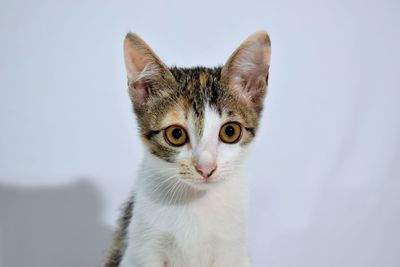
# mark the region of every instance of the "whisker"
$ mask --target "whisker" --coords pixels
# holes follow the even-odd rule
[[[175,187],[174,188],[173,192],[172,193],[171,202],[176,204],[175,199],[175,197],[178,195],[176,195],[179,190],[180,187],[182,183],[178,180]]]
[[[178,180],[174,180],[176,181],[171,185],[170,186],[167,192],[163,194],[163,200],[166,201],[168,196],[173,189],[177,184],[179,182]]]
[[[178,176],[175,174],[171,176],[170,176],[164,180],[163,180],[157,184],[155,188],[152,190],[151,194],[154,194],[155,193],[160,189],[167,183],[172,180],[176,178]]]

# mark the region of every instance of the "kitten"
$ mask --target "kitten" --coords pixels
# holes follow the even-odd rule
[[[111,249],[104,267],[246,267],[250,265],[247,253],[245,224],[246,190],[246,180],[242,174],[242,164],[247,150],[257,131],[267,89],[270,57],[271,51],[269,38],[266,32],[256,32],[247,38],[222,67],[167,68],[144,41],[136,34],[128,33],[124,42],[124,52],[128,81],[129,92],[140,129],[140,136],[146,148],[145,155],[137,178],[135,194],[127,203]]]

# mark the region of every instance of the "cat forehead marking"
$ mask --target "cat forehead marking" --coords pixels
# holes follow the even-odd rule
[[[162,123],[163,127],[168,127],[168,126],[176,124],[176,125],[180,125],[184,124],[184,120],[186,120],[185,116],[185,112],[181,109],[176,107],[167,113]]]
[[[201,72],[199,76],[199,80],[200,86],[201,88],[205,88],[206,86],[207,81],[208,77],[206,73],[205,72]]]
[[[169,115],[173,121],[179,121],[180,117],[178,112],[175,110],[171,112],[170,111]]]

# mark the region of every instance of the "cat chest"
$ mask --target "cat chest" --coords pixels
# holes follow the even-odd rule
[[[166,250],[164,256],[166,260],[166,266],[170,267],[179,266],[210,267],[214,265],[220,245],[216,239],[212,238],[207,239],[203,238],[196,241],[193,239],[184,241],[175,239],[171,242],[165,245]]]
[[[232,213],[232,211],[224,210],[217,211],[209,210],[203,208],[199,209],[192,209],[173,208],[160,210],[145,220],[150,224],[149,226],[157,232],[162,233],[167,233],[181,249],[186,247],[197,246],[201,245],[207,248],[218,242],[216,241],[222,242],[225,240],[235,239],[241,235],[243,231],[243,218],[236,213]]]

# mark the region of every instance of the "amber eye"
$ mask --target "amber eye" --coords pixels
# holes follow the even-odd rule
[[[167,127],[164,132],[164,136],[168,143],[169,143],[173,146],[180,146],[184,145],[187,141],[187,135],[185,130],[181,127],[176,125],[172,125],[172,126]]]
[[[226,143],[231,144],[235,143],[239,141],[241,137],[242,129],[240,124],[236,122],[228,122],[221,127],[220,131],[219,136],[221,140],[222,141]]]

